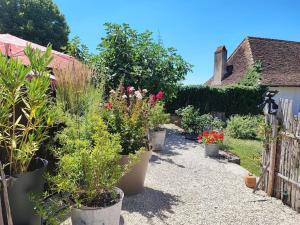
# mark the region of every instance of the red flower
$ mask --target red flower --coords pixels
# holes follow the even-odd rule
[[[204,130],[206,131],[203,131],[203,136],[205,136],[205,137],[209,135],[208,131]]]
[[[110,109],[111,110],[113,106],[114,105],[110,102],[108,102],[104,104],[105,108]]]
[[[224,138],[224,133],[220,133],[218,138],[220,139],[218,140],[223,140]]]
[[[164,97],[164,92],[163,91],[159,91],[156,95],[157,96],[155,96],[157,101],[162,100]]]

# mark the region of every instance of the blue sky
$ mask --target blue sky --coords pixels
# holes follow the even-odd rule
[[[149,30],[154,32],[154,38],[157,38],[159,32],[165,47],[175,47],[182,56],[189,62],[194,65],[193,72],[187,75],[184,84],[200,84],[208,80],[213,71],[213,59],[215,49],[220,45],[224,44],[228,50],[229,56],[237,45],[247,36],[254,36],[289,40],[300,41],[300,1],[296,0],[247,0],[249,1],[238,0],[152,0],[54,0],[65,15],[71,30],[70,38],[76,35],[81,38],[82,42],[88,45],[91,51],[95,52],[96,46],[100,43],[101,37],[105,35],[103,25],[105,22],[128,23],[131,27],[140,31]]]

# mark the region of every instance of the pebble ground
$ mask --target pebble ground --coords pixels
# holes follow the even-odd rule
[[[274,198],[266,197],[262,191],[252,195],[252,189],[248,189],[244,184],[243,175],[247,172],[240,166],[223,161],[204,157],[204,151],[202,147],[195,142],[187,140],[180,134],[174,125],[169,125],[166,148],[163,152],[154,153],[149,164],[145,185],[145,191],[135,196],[125,197],[123,204],[121,219],[121,225],[232,225],[300,225],[300,215],[281,203],[281,201]]]

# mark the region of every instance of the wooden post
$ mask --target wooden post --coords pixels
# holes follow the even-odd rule
[[[4,218],[3,217],[2,210],[1,197],[0,195],[0,225],[4,225],[4,219],[3,221]]]
[[[277,141],[278,125],[278,121],[276,117],[276,116],[273,115],[272,118],[272,136],[270,154],[270,158],[269,156],[270,162],[269,161],[270,165],[269,172],[268,183],[267,192],[268,196],[272,196],[273,194],[273,190],[275,174],[276,158],[276,151]]]
[[[2,164],[0,161],[0,168],[1,178],[3,186],[3,195],[4,201],[7,217],[7,219],[8,225],[13,225],[12,217],[11,214],[9,201],[7,188],[7,184],[5,175]]]

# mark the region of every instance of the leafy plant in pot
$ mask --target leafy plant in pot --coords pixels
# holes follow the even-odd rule
[[[217,118],[215,118],[211,115],[209,114],[205,114],[201,115],[198,109],[191,105],[188,105],[187,107],[180,109],[176,111],[177,115],[181,116],[182,119],[181,124],[182,128],[186,131],[185,136],[187,139],[196,140],[199,133],[203,132],[205,130],[219,130],[223,128],[225,124],[224,123],[224,122]]]
[[[150,127],[148,135],[149,141],[150,146],[153,151],[160,151],[164,149],[165,142],[166,136],[166,130],[162,125],[169,122],[170,118],[170,115],[164,112],[164,104],[160,101],[163,97],[163,92],[161,91],[155,95],[151,95],[150,98],[152,107],[150,108],[149,119],[149,127]]]
[[[144,190],[144,183],[149,160],[151,156],[152,152],[147,148],[148,144],[147,135],[149,110],[150,104],[149,98],[146,95],[147,90],[135,90],[134,87],[130,87],[124,88],[122,85],[117,91],[111,90],[108,100],[104,105],[104,109],[102,111],[102,116],[106,122],[111,133],[118,133],[121,137],[121,144],[122,148],[120,152],[122,158],[120,164],[125,165],[128,163],[130,155],[135,155],[138,160],[132,168],[123,176],[118,185],[126,195],[130,195],[139,193]]]
[[[211,130],[213,131],[208,131],[204,130],[202,134],[199,134],[198,139],[198,141],[204,144],[205,150],[205,156],[213,157],[217,157],[219,155],[220,143],[221,145],[224,139],[224,135],[223,131],[217,132],[219,131]]]
[[[68,193],[71,203],[71,219],[73,225],[90,224],[102,224],[119,225],[122,202],[124,194],[116,185],[124,174],[130,165],[120,165],[121,156],[119,153],[121,149],[119,134],[112,134],[107,131],[107,127],[98,113],[94,112],[90,112],[78,120],[71,115],[66,127],[61,133],[57,135],[62,147],[56,150],[60,160],[59,159],[57,174],[49,178],[53,190],[62,193]],[[80,130],[78,130],[78,121],[80,124]]]
[[[28,224],[33,225],[40,224],[40,217],[34,214],[33,206],[29,198],[29,193],[34,192],[42,192],[44,184],[43,174],[47,164],[46,160],[35,158],[36,154],[40,147],[42,142],[47,138],[47,129],[51,122],[51,104],[49,95],[50,79],[50,74],[46,67],[52,60],[50,47],[43,53],[38,50],[34,50],[28,45],[24,51],[31,64],[27,66],[22,65],[19,61],[13,59],[9,59],[0,54],[0,137],[1,161],[4,166],[4,170],[8,178],[8,192],[14,225],[23,224]]]

